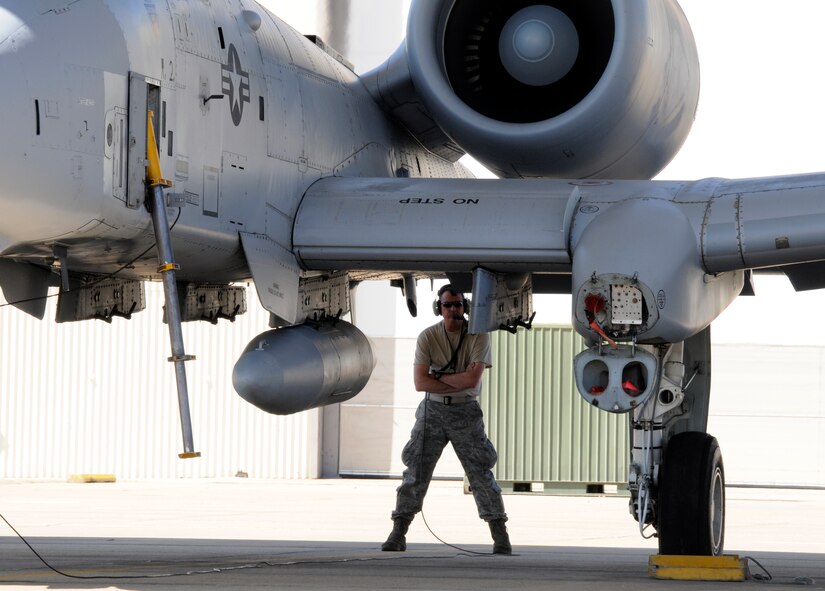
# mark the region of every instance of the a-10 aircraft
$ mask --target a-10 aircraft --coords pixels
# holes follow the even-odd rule
[[[5,140],[0,147],[0,285],[8,302],[42,319],[49,287],[59,287],[57,322],[128,316],[144,308],[143,281],[163,280],[182,419],[184,455],[193,455],[180,322],[232,318],[246,309],[245,290],[232,284],[252,280],[275,328],[254,338],[237,362],[232,380],[240,396],[268,412],[284,414],[347,400],[365,386],[375,363],[369,341],[344,320],[352,285],[371,279],[395,280],[414,311],[417,278],[444,277],[473,296],[469,331],[482,332],[531,325],[533,293],[571,293],[573,324],[590,346],[574,360],[578,389],[587,402],[607,412],[631,413],[631,515],[656,530],[662,554],[720,554],[724,537],[724,470],[718,443],[706,432],[710,383],[709,325],[749,284],[751,270],[781,268],[798,288],[825,287],[817,262],[825,258],[825,175],[686,182],[650,181],[675,155],[690,131],[699,95],[699,64],[691,30],[676,0],[512,0],[413,0],[405,42],[383,65],[359,78],[345,58],[316,37],[304,37],[252,0],[1,0],[0,5],[0,100]],[[476,181],[457,160],[468,152],[502,178]]]

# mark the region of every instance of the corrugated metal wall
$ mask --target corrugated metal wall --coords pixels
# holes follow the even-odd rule
[[[312,478],[319,475],[320,412],[312,411],[289,417],[272,417],[243,402],[231,387],[231,370],[246,342],[267,328],[267,317],[249,288],[249,312],[234,323],[183,325],[187,350],[199,359],[187,364],[196,448],[204,454],[200,460],[178,460],[181,445],[173,367],[165,360],[169,355],[168,331],[161,321],[162,291],[158,284],[147,286],[147,309],[130,320],[55,325],[54,302],[50,302],[46,320],[40,322],[10,307],[0,307],[0,478],[63,478],[76,473],[113,473],[120,478],[229,477],[242,470],[254,478]],[[624,483],[627,460],[627,417],[598,412],[586,405],[575,391],[571,359],[584,345],[570,327],[537,327],[532,331],[493,334],[494,368],[485,374],[482,401],[489,433],[501,454],[496,475],[503,482]],[[714,388],[708,429],[721,441],[729,483],[783,486],[823,486],[825,479],[825,399],[817,385],[825,381],[825,354],[820,347],[714,346]],[[342,443],[341,467],[360,474],[399,474],[401,449],[412,425],[412,410],[421,396],[412,391],[411,358],[414,342],[396,338],[383,373],[380,364],[366,392],[351,402],[365,407],[380,390],[379,406],[398,402],[402,409],[356,425],[373,425],[374,431]],[[364,445],[380,448],[380,464],[373,461],[376,451],[360,452]],[[439,469],[450,471],[452,465],[445,459]],[[342,419],[342,438],[350,421]],[[462,473],[456,460],[456,477]]]
[[[582,338],[569,326],[537,326],[529,331],[521,330],[515,335],[498,331],[492,334],[494,366],[485,378],[481,401],[489,436],[499,450],[499,461],[494,471],[499,481],[594,483],[624,483],[627,478],[629,439],[627,415],[615,415],[592,408],[581,398],[576,389],[572,361],[573,357],[585,348]]]
[[[311,411],[288,417],[277,417],[261,412],[238,397],[231,385],[231,371],[240,352],[253,337],[267,329],[268,316],[258,304],[254,289],[248,288],[249,312],[230,324],[185,323],[184,336],[187,352],[198,357],[187,365],[195,444],[203,458],[183,461],[176,457],[182,449],[173,366],[165,360],[170,356],[168,329],[162,322],[163,293],[160,284],[147,284],[147,309],[129,320],[117,319],[110,325],[98,320],[58,325],[53,322],[56,301],[51,299],[44,321],[38,321],[9,306],[0,308],[0,478],[64,478],[75,473],[113,473],[119,478],[228,477],[241,471],[258,478],[313,478],[319,474],[319,413]]]
[[[721,344],[713,346],[713,380],[708,430],[718,439],[724,459],[727,483],[764,486],[796,486],[825,487],[825,396],[822,389],[825,384],[825,347]]]

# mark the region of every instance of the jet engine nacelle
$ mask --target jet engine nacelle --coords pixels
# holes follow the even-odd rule
[[[407,102],[419,101],[447,136],[501,177],[614,178],[652,178],[677,154],[692,125],[699,96],[699,65],[694,39],[686,18],[676,0],[547,0],[543,2],[524,0],[415,0],[410,11],[405,51],[398,51],[385,66],[385,75],[367,83],[390,85],[395,79],[395,87],[372,90],[386,102],[402,103],[399,71],[406,67],[416,95]]]
[[[326,320],[267,331],[252,340],[241,355],[233,370],[233,385],[240,396],[250,403],[267,412],[280,415],[290,414],[348,400],[360,392],[368,381],[375,365],[375,359],[370,342],[362,332],[347,322]]]

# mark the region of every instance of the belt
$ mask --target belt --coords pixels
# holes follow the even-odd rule
[[[477,397],[470,395],[462,395],[458,396],[437,394],[435,393],[427,393],[425,399],[429,401],[439,402],[445,405],[451,405],[462,404],[475,401]]]

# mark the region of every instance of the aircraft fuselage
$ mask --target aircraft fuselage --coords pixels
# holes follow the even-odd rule
[[[55,2],[42,3],[19,0],[0,8],[0,72],[5,81],[3,98],[6,141],[0,149],[0,162],[17,173],[0,178],[0,200],[5,213],[0,229],[0,254],[20,260],[49,265],[56,246],[67,247],[69,270],[110,273],[129,263],[126,276],[156,279],[151,220],[144,203],[146,110],[153,110],[162,171],[175,184],[167,192],[175,207],[169,213],[180,280],[228,282],[251,277],[238,238],[239,232],[265,235],[289,251],[294,214],[307,187],[323,176],[395,176],[400,169],[408,176],[454,176],[460,170],[422,150],[386,118],[352,70],[263,9],[244,10],[234,3],[191,4],[187,2],[126,3]]]

